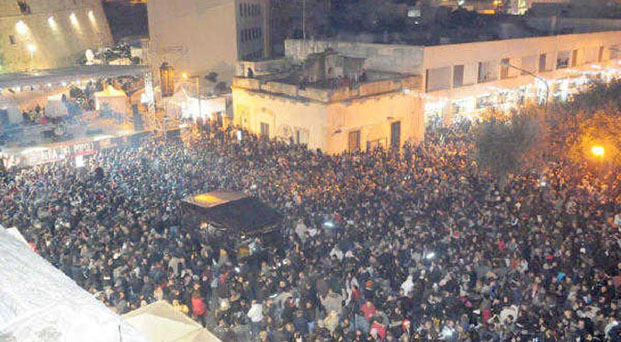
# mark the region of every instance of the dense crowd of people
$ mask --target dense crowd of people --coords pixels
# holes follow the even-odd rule
[[[237,327],[248,327],[252,340],[264,342],[334,341],[353,342],[466,341],[557,342],[620,341],[621,228],[621,172],[599,177],[563,166],[562,160],[554,161],[545,172],[511,176],[503,183],[494,182],[469,156],[473,144],[467,127],[430,131],[425,142],[415,146],[407,144],[400,150],[378,150],[330,155],[246,133],[239,140],[237,128],[222,129],[210,123],[186,143],[157,140],[138,146],[98,152],[82,170],[65,161],[12,172],[0,190],[1,224],[18,228],[36,251],[120,314],[162,299],[212,328],[224,341],[244,340]],[[235,256],[235,250],[211,246],[198,238],[199,227],[186,227],[181,223],[180,200],[189,195],[222,189],[244,191],[279,209],[283,214],[283,254],[273,253],[258,266]]]

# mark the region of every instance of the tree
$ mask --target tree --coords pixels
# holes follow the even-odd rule
[[[503,179],[510,173],[517,173],[538,163],[539,155],[535,152],[543,143],[543,129],[541,121],[536,112],[532,111],[520,114],[514,113],[506,120],[493,116],[479,124],[475,129],[475,153],[478,164],[498,178]]]
[[[588,90],[575,96],[571,101],[565,104],[555,106],[548,117],[550,134],[552,143],[551,147],[554,153],[566,155],[574,164],[582,164],[586,161],[594,161],[601,162],[601,157],[594,156],[591,152],[592,146],[602,146],[606,152],[602,160],[616,168],[621,165],[621,81],[617,80],[607,84],[602,82],[593,84]]]
[[[394,3],[390,1],[378,0],[360,0],[342,5],[343,10],[333,11],[331,20],[333,24],[340,29],[357,32],[361,31],[376,32],[385,32],[402,31],[407,17],[407,4],[402,4]]]

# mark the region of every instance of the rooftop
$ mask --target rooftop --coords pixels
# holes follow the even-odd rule
[[[77,66],[55,69],[37,70],[26,72],[10,73],[0,74],[0,89],[7,88],[30,86],[50,83],[71,82],[99,77],[107,77],[130,76],[141,75],[149,71],[148,66],[142,65],[117,66],[115,65],[95,65],[93,66]]]
[[[301,88],[296,79],[296,75],[291,75],[280,79],[238,77],[234,78],[233,87],[255,92],[278,95],[295,99],[325,103],[337,102],[390,93],[420,89],[422,81],[420,76],[386,72],[372,71],[367,71],[368,79],[358,82],[331,80],[324,80],[306,84]]]

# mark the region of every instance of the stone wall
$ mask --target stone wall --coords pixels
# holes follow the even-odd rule
[[[109,26],[100,1],[96,0],[65,1],[60,0],[26,0],[30,13],[22,13],[16,1],[0,1],[0,72],[14,72],[32,69],[44,69],[70,66],[83,56],[86,49],[95,49],[113,44]]]

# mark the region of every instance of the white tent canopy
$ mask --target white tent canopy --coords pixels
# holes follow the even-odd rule
[[[112,85],[108,85],[105,89],[101,91],[94,94],[95,100],[95,105],[97,110],[102,110],[106,105],[113,113],[122,114],[127,114],[128,104],[128,98],[126,94],[121,90],[115,89]]]
[[[221,342],[218,338],[198,323],[176,309],[166,301],[158,301],[123,315],[124,319],[143,333],[151,338],[153,342]]]
[[[31,342],[45,341],[50,342],[108,342],[121,340],[125,342],[148,342],[147,338],[70,279],[64,274],[34,252],[29,247],[0,226],[0,289],[0,341]]]

